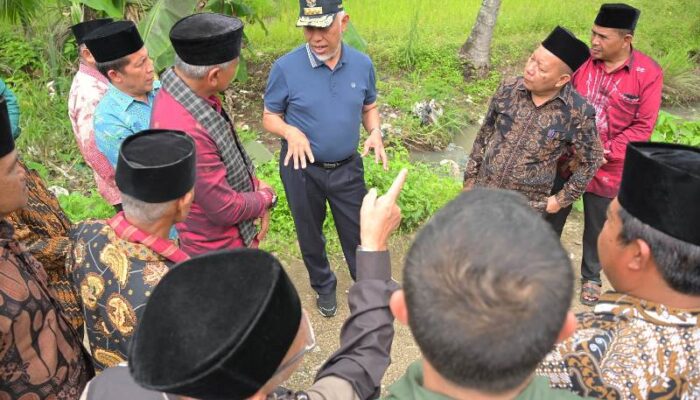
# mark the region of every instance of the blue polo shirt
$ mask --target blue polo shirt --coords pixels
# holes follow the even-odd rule
[[[342,43],[341,58],[333,70],[317,59],[307,44],[288,53],[276,61],[271,70],[264,99],[265,107],[271,112],[284,114],[285,122],[300,129],[308,138],[316,161],[339,161],[347,158],[357,151],[359,140],[363,106],[374,103],[377,97],[373,64],[368,56]]]

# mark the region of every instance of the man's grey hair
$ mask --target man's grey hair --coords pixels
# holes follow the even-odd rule
[[[193,79],[201,79],[205,77],[209,71],[215,68],[225,69],[229,67],[236,59],[228,61],[227,62],[215,65],[207,66],[192,65],[185,62],[176,54],[174,60],[174,66],[182,73],[187,77]]]
[[[121,193],[122,206],[123,210],[127,217],[132,217],[144,223],[154,223],[160,220],[166,215],[178,199],[160,203],[149,203],[135,198],[127,194]]]

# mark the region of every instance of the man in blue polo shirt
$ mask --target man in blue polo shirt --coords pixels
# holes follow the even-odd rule
[[[343,10],[342,0],[300,0],[300,15],[296,26],[303,27],[306,44],[293,50],[276,61],[271,70],[265,95],[263,122],[265,129],[281,137],[280,174],[295,223],[301,252],[310,277],[311,285],[318,295],[317,306],[323,316],[332,317],[336,312],[336,278],[330,267],[326,252],[322,226],[326,216],[326,201],[330,206],[351,276],[355,279],[355,252],[359,242],[359,211],[366,192],[362,159],[357,151],[360,137],[360,123],[370,134],[365,142],[362,157],[374,150],[376,163],[381,161],[386,170],[387,158],[383,145],[379,114],[376,102],[375,72],[369,57],[342,43],[342,36],[350,17]]]

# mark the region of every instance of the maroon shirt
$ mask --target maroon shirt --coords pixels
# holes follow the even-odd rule
[[[586,191],[603,197],[612,198],[616,196],[619,189],[627,143],[635,141],[648,141],[656,123],[661,102],[661,93],[663,85],[663,73],[659,65],[649,57],[635,49],[625,64],[612,72],[606,72],[604,62],[590,58],[574,73],[572,80],[574,87],[596,110],[596,126],[604,149],[607,163],[602,166],[589,184]]]
[[[176,225],[178,231],[181,250],[192,256],[211,251],[245,247],[237,226],[241,221],[261,218],[272,201],[272,193],[262,190],[242,193],[234,191],[228,183],[226,168],[214,139],[208,133],[206,127],[201,126],[197,121],[165,88],[161,88],[155,99],[151,119],[151,127],[161,129],[174,129],[183,131],[193,138],[196,146],[197,172],[194,201],[186,221]],[[221,113],[221,103],[217,97],[207,99],[217,111]],[[257,178],[253,178],[253,186],[258,189],[259,183]],[[257,248],[257,239],[250,245]]]

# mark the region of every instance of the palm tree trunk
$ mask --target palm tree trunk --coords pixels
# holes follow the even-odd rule
[[[469,37],[460,50],[459,55],[464,67],[465,79],[472,76],[483,77],[488,73],[490,66],[490,53],[494,27],[496,23],[501,0],[482,0],[482,4]]]

